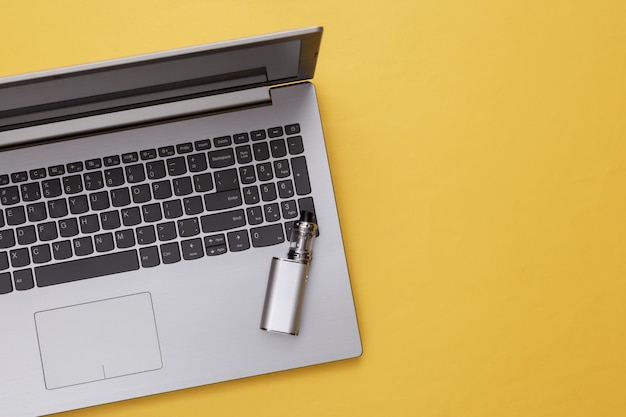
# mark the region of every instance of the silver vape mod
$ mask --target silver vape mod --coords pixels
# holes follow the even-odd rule
[[[300,316],[305,286],[308,279],[308,273],[312,255],[312,246],[318,227],[315,221],[315,216],[312,212],[303,211],[299,220],[294,223],[290,238],[290,247],[286,258],[273,258],[271,264],[260,328],[267,331],[294,335],[298,335]]]

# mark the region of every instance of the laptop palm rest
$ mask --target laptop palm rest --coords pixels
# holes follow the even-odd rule
[[[39,312],[35,314],[35,320],[46,388],[53,389],[97,381],[159,369],[163,367],[151,296],[147,292]]]

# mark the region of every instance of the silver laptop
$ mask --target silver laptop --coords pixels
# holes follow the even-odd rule
[[[315,91],[311,84],[323,29],[311,28],[57,70],[0,79],[0,416],[41,415],[158,393],[359,356],[362,350]],[[292,229],[303,212],[314,213],[318,227],[297,336],[264,331],[260,327],[272,257],[286,256]]]

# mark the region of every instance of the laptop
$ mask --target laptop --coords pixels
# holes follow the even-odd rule
[[[362,349],[315,90],[309,80],[313,77],[323,28],[310,28],[0,79],[0,353],[0,416],[42,415],[359,356]],[[272,258],[286,256],[292,229],[304,211],[318,223],[297,336],[265,331],[260,328]]]

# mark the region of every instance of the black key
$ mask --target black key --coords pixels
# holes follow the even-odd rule
[[[250,244],[248,236],[248,232],[245,230],[241,230],[239,231],[230,232],[227,234],[228,244],[229,250],[232,252],[236,252],[245,250],[250,248]]]
[[[125,166],[126,179],[128,183],[137,183],[141,182],[145,180],[145,173],[144,168],[142,164],[131,165]]]
[[[279,181],[277,184],[278,191],[280,198],[285,199],[290,198],[294,196],[294,193],[293,184],[291,180],[285,180],[283,181]]]
[[[46,180],[41,183],[43,195],[46,198],[54,198],[60,196],[62,193],[61,181],[57,178],[52,179]]]
[[[80,195],[75,197],[71,197],[68,199],[69,205],[70,213],[75,214],[82,214],[88,211],[89,207],[88,200],[86,195]]]
[[[107,167],[115,166],[120,164],[120,159],[118,155],[112,155],[114,156],[109,156],[104,158],[104,166]]]
[[[166,241],[171,240],[176,238],[176,224],[172,221],[170,222],[161,223],[157,225],[157,234],[160,241]]]
[[[285,241],[285,238],[283,233],[283,229],[281,224],[274,224],[272,225],[255,228],[250,229],[250,235],[253,247],[262,247],[269,246],[281,243]]]
[[[146,170],[148,179],[153,180],[164,178],[166,175],[165,163],[161,159],[156,161],[148,162],[146,164]]]
[[[46,177],[46,172],[45,168],[38,168],[40,169],[36,169],[30,170],[29,175],[31,180],[37,180],[42,179]]]
[[[180,237],[190,237],[198,235],[200,232],[200,228],[199,223],[197,218],[190,218],[186,219],[177,221],[178,228],[178,232]]]
[[[266,221],[270,222],[274,222],[280,220],[280,211],[278,203],[273,203],[264,206],[264,210]]]
[[[131,200],[130,199],[130,193],[128,188],[120,188],[110,191],[111,197],[111,203],[113,207],[122,207],[130,204]]]
[[[187,177],[180,177],[182,178],[177,178],[173,180],[173,184],[174,192],[176,196],[182,196],[190,194],[193,192],[193,188],[191,178]]]
[[[105,191],[100,192],[89,194],[89,202],[91,206],[91,209],[95,211],[99,211],[107,209],[110,207],[109,194]]]
[[[83,171],[84,168],[83,163],[84,162],[79,161],[77,162],[68,163],[66,166],[68,174],[69,173],[75,173]]]
[[[267,181],[273,179],[272,164],[268,162],[266,163],[261,163],[256,166],[257,174],[259,181]]]
[[[287,140],[287,146],[290,154],[292,155],[296,155],[300,154],[304,152],[303,142],[301,136],[295,136],[293,137],[289,137]]]
[[[140,156],[141,160],[145,160],[143,161],[154,159],[157,157],[157,153],[156,149],[147,149],[149,150],[144,150],[140,152]]]
[[[82,178],[80,175],[72,175],[74,176],[63,177],[63,188],[66,194],[75,194],[83,191],[83,187]]]
[[[45,203],[41,202],[28,205],[26,208],[27,217],[30,222],[37,222],[45,220],[47,217],[46,207]]]
[[[177,157],[173,158],[167,159],[166,163],[169,176],[177,176],[185,174],[187,170],[185,159],[184,157]]]
[[[204,256],[202,241],[199,237],[195,239],[186,240],[181,242],[181,247],[182,251],[183,259],[188,260],[193,260],[201,258]]]
[[[232,211],[209,215],[202,216],[201,219],[202,233],[208,233],[217,232],[244,226],[246,223],[244,212],[242,209]]]
[[[52,253],[55,260],[62,260],[70,258],[72,255],[72,251],[71,242],[67,240],[63,241],[52,243]]]
[[[100,213],[100,220],[102,229],[107,230],[113,230],[121,226],[119,212],[115,211],[106,212]]]
[[[239,168],[240,178],[241,176],[241,182],[244,184],[250,184],[255,182],[256,180],[256,176],[254,166],[250,165],[248,166],[244,166]]]
[[[268,128],[268,135],[270,138],[274,138],[278,137],[283,136],[283,128],[280,126],[276,127]]]
[[[17,239],[19,245],[28,245],[36,242],[37,238],[36,232],[34,227],[36,226],[30,225],[22,227],[16,229],[16,233]]]
[[[252,160],[252,151],[250,146],[248,145],[242,145],[244,146],[240,146],[236,147],[235,151],[237,159],[237,162],[240,164],[250,163]]]
[[[51,260],[51,254],[50,247],[47,243],[43,245],[33,246],[31,249],[31,255],[33,263],[40,264],[48,262]]]
[[[260,186],[261,196],[262,200],[267,202],[268,201],[273,201],[277,199],[277,197],[276,188],[274,183],[265,183]]]
[[[57,166],[52,166],[48,168],[48,174],[51,176],[57,176],[65,174],[65,167],[62,165],[55,165]]]
[[[218,137],[214,138],[214,143],[215,147],[222,147],[229,146],[232,144],[232,140],[230,136],[220,136],[222,137]]]
[[[214,234],[216,235],[205,236],[204,239],[205,248],[207,248],[215,246],[225,245],[226,241],[225,235],[223,234]]]
[[[0,176],[0,185],[5,186],[3,185],[8,185],[10,182],[9,176],[5,174],[1,175]]]
[[[177,242],[168,243],[160,245],[160,249],[162,260],[164,264],[170,264],[178,262],[181,260],[180,250],[179,246]]]
[[[234,143],[239,144],[244,143],[249,141],[249,137],[248,133],[240,133],[238,134],[234,134],[233,137]]]
[[[20,197],[19,190],[17,186],[10,186],[8,187],[0,188],[0,203],[6,206],[15,204],[20,202]]]
[[[80,217],[79,222],[81,233],[86,234],[94,233],[100,230],[100,226],[97,214],[91,214],[89,215]]]
[[[139,156],[137,152],[129,152],[131,153],[126,153],[122,155],[122,162],[126,164],[129,163],[133,163],[138,162],[139,158]]]
[[[298,216],[298,211],[296,203],[294,200],[287,200],[289,201],[284,201],[281,203],[281,207],[282,217],[285,219],[290,219],[294,218]]]
[[[55,222],[49,222],[45,223],[41,223],[37,225],[37,229],[40,241],[46,241],[55,240],[58,236],[57,226]]]
[[[261,142],[259,143],[253,144],[253,153],[255,160],[260,161],[267,160],[270,156],[268,144],[265,142]]]
[[[246,209],[247,219],[248,217],[248,223],[251,225],[255,225],[260,224],[264,221],[263,215],[263,211],[261,207],[260,206],[256,206],[254,207],[250,207]]]
[[[222,210],[223,209],[236,207],[242,204],[241,195],[239,189],[226,191],[210,194],[205,194],[204,197],[205,209],[208,211]]]
[[[153,225],[146,226],[140,227],[135,230],[136,233],[137,243],[141,245],[151,244],[156,242],[156,234],[155,229]]]
[[[194,142],[194,147],[196,151],[205,151],[211,148],[211,143],[210,139],[205,139],[207,140],[201,140]]]
[[[12,229],[7,229],[9,230],[0,230],[0,249],[6,249],[15,246],[15,237],[14,233]]]
[[[161,157],[167,157],[175,155],[175,150],[174,146],[166,146],[158,149],[160,158]]]
[[[256,130],[249,133],[253,141],[262,140],[266,138],[266,132],[263,130]]]
[[[22,171],[20,172],[12,173],[11,176],[11,180],[13,183],[17,183],[24,182],[28,180],[28,174],[26,171]]]
[[[306,198],[301,198],[298,200],[298,204],[300,212],[307,211],[315,214],[315,209],[314,205],[313,198],[309,197],[304,197]],[[320,230],[318,227],[317,236],[319,236]]]
[[[184,143],[176,145],[176,150],[178,154],[184,154],[192,152],[194,148],[192,143],[188,142],[189,143]]]
[[[285,126],[285,131],[287,135],[291,135],[300,133],[300,125],[296,123],[297,124],[290,124]]]
[[[134,233],[133,229],[127,229],[123,230],[117,231],[114,234],[117,247],[121,249],[131,247],[135,245],[135,240]]]
[[[215,172],[215,179],[216,189],[218,192],[222,191],[239,189],[239,183],[237,174],[237,170],[234,168],[231,169],[220,171]]]
[[[74,218],[67,218],[69,219],[60,220],[58,223],[58,229],[61,237],[69,237],[76,236],[79,232],[77,220]]]
[[[90,170],[99,169],[102,167],[102,160],[98,158],[96,159],[92,159],[85,161],[85,163],[86,169]]]
[[[25,269],[23,270],[18,270],[13,273],[14,277],[15,289],[19,291],[24,290],[32,289],[34,286],[32,271],[31,269]]]
[[[26,222],[25,212],[24,207],[20,206],[5,209],[6,223],[11,226],[18,225],[22,224]]]
[[[185,214],[190,215],[194,215],[202,213],[204,209],[201,196],[192,196],[194,197],[183,198],[183,205],[185,212]]]
[[[257,186],[251,186],[249,187],[244,187],[242,191],[243,191],[244,200],[246,204],[250,205],[257,204],[260,200],[259,191]]]
[[[138,207],[129,207],[131,208],[123,209],[120,211],[122,219],[123,224],[126,226],[134,226],[142,222],[140,211]]]
[[[22,198],[22,200],[26,202],[31,201],[35,201],[41,198],[41,192],[40,188],[39,183],[30,183],[26,184],[23,184],[20,186]]]
[[[58,218],[66,216],[68,214],[68,210],[67,203],[65,199],[61,199],[57,200],[53,200],[47,202],[49,215],[52,218]]]
[[[83,175],[84,184],[86,190],[91,191],[98,190],[104,187],[105,184],[102,172],[98,171],[88,172]]]
[[[271,153],[274,158],[279,158],[283,157],[287,155],[287,151],[284,139],[277,139],[271,141],[270,144]]]
[[[76,256],[86,256],[92,254],[94,250],[93,245],[93,241],[92,243],[91,237],[80,237],[82,238],[77,238],[73,240],[73,244],[74,252]]]
[[[306,161],[304,156],[293,158],[292,157],[291,162],[296,191],[297,195],[305,195],[311,193],[311,188],[309,180],[308,171]]]
[[[125,183],[124,170],[120,167],[109,169],[104,171],[105,175],[105,179],[106,185],[110,187],[114,187],[122,185]]]
[[[114,249],[114,241],[112,233],[105,233],[103,234],[95,235],[94,238],[95,248],[97,252],[101,253],[110,251]]]
[[[188,167],[190,172],[200,172],[205,170],[208,168],[206,155],[203,153],[199,154],[187,155],[187,161]]]
[[[4,227],[5,226],[4,217],[4,216],[1,210],[0,211],[0,228]]]
[[[196,192],[207,192],[213,189],[213,184],[212,175],[209,173],[205,173],[203,174],[193,175],[193,182]]]
[[[131,187],[131,193],[134,204],[139,204],[147,202],[151,200],[150,184],[142,184],[135,186]]]
[[[74,260],[67,262],[35,267],[35,273],[38,287],[42,287],[108,275],[136,270],[139,269],[139,261],[136,249],[121,252]]]
[[[6,294],[12,292],[13,290],[11,275],[10,273],[0,273],[0,294]]]
[[[161,220],[163,216],[162,217],[161,205],[158,203],[153,203],[142,206],[142,211],[144,222],[156,222]]]
[[[208,152],[209,166],[214,169],[218,168],[222,168],[233,165],[235,162],[234,154],[232,148],[226,148],[220,150],[212,151]]]
[[[141,263],[142,267],[147,268],[158,266],[160,264],[159,253],[158,249],[155,245],[150,247],[140,248],[140,255]]]
[[[289,176],[291,172],[290,169],[289,164],[287,160],[277,160],[279,161],[274,161],[274,168],[275,174],[277,178],[284,178]]]
[[[172,191],[171,184],[169,180],[165,180],[163,181],[159,181],[152,183],[152,187],[153,197],[156,199],[166,199],[172,197]]]
[[[12,268],[18,268],[26,266],[30,263],[29,248],[18,248],[20,249],[10,250],[9,255],[10,260]]]
[[[227,248],[225,243],[221,245],[217,245],[208,247],[206,247],[206,255],[209,256],[214,256],[223,254],[227,252]]]
[[[8,269],[10,265],[9,266],[8,256],[6,252],[0,252],[0,271]]]
[[[163,202],[163,212],[166,219],[171,219],[180,217],[183,213],[181,200],[172,200],[170,201]]]

